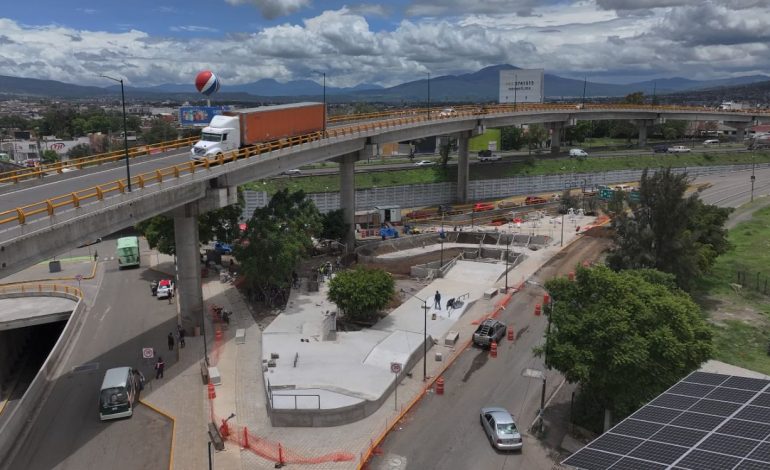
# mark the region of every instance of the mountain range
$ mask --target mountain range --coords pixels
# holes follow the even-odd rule
[[[431,102],[485,102],[498,100],[500,71],[518,69],[511,65],[505,64],[487,67],[472,73],[456,75],[448,75],[431,78],[429,84],[427,77],[386,88],[371,84],[363,84],[350,88],[325,87],[328,102],[349,102],[353,101],[406,102],[427,101],[429,85]],[[648,95],[655,93],[659,95],[725,87],[741,86],[770,80],[770,75],[757,75],[715,80],[698,81],[679,77],[624,84],[597,83],[560,77],[552,74],[545,74],[544,86],[546,99],[579,98],[585,93],[586,98],[617,97],[640,91]],[[212,102],[231,102],[238,101],[253,102],[268,101],[273,102],[294,101],[298,98],[320,100],[324,92],[323,86],[311,80],[299,80],[282,83],[272,79],[263,79],[255,82],[229,86],[225,83],[219,92],[212,97]],[[19,96],[78,99],[109,98],[120,92],[120,86],[116,85],[107,87],[83,86],[56,81],[14,77],[0,75],[0,96],[8,98]],[[200,101],[202,97],[191,84],[166,84],[148,87],[125,87],[127,100],[174,101]]]

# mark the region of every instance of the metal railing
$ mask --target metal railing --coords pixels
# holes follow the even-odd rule
[[[522,104],[514,105],[471,106],[457,107],[450,113],[433,112],[429,115],[425,109],[392,111],[385,113],[354,115],[357,120],[368,119],[385,119],[328,129],[324,132],[318,132],[272,142],[258,144],[212,158],[203,158],[144,173],[131,177],[131,185],[142,190],[147,184],[161,183],[166,179],[175,178],[232,162],[257,156],[280,149],[303,144],[327,138],[351,136],[358,133],[422,122],[473,116],[522,112],[565,110],[583,112],[593,110],[664,111],[682,111],[721,114],[725,113],[698,107],[619,105],[588,105],[578,108],[573,104]],[[0,212],[0,227],[13,223],[24,225],[29,217],[42,214],[53,216],[60,208],[79,208],[82,202],[103,200],[106,196],[126,193],[127,180],[123,178],[115,181],[61,195],[35,203]],[[39,176],[48,171],[60,171],[67,167],[84,167],[102,161],[114,161],[124,157],[122,153],[114,152],[106,156],[88,157],[70,162],[53,164],[34,169],[33,174]],[[196,137],[160,144],[151,148],[168,148],[189,145]],[[17,175],[0,181],[13,181],[23,175]],[[146,148],[135,154],[144,154],[151,151]],[[341,122],[345,117],[334,117]],[[770,117],[770,112],[753,114],[766,114]]]
[[[0,286],[0,295],[7,294],[32,294],[53,292],[58,293],[62,293],[78,297],[83,299],[83,293],[79,288],[67,285],[50,283],[20,282],[22,283],[9,284]]]

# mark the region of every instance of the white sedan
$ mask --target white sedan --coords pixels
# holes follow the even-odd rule
[[[435,164],[435,162],[426,160],[420,160],[422,161],[415,162],[414,165],[417,166],[430,166]]]
[[[691,149],[687,147],[683,146],[673,146],[668,148],[668,152],[671,153],[687,153],[691,152]]]

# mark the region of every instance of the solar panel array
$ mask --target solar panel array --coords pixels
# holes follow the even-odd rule
[[[562,462],[565,465],[584,470],[723,470],[727,469],[746,470],[770,470],[770,380],[750,378],[702,372],[693,372],[652,401]]]

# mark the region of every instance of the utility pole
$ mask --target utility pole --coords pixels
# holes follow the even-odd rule
[[[754,194],[755,174],[755,168],[754,155],[752,155],[752,173],[750,178],[751,184],[750,202],[753,202],[754,198]]]

